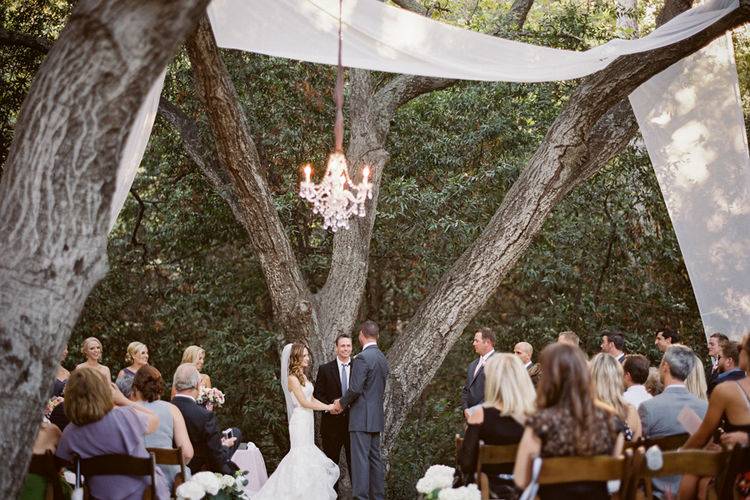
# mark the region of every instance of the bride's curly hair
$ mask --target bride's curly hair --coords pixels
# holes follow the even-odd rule
[[[305,386],[305,382],[306,378],[304,373],[303,362],[304,356],[307,349],[304,343],[296,342],[292,345],[289,364],[289,374],[295,376],[299,381],[302,386]]]

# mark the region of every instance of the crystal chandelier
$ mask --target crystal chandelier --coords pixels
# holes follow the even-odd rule
[[[356,185],[350,177],[348,171],[348,164],[343,151],[343,101],[342,30],[342,0],[339,0],[338,55],[337,78],[335,92],[336,116],[334,129],[335,143],[334,152],[329,155],[325,174],[319,185],[311,181],[312,167],[309,163],[303,168],[305,179],[301,182],[299,195],[304,199],[313,204],[313,212],[321,215],[324,219],[324,229],[330,228],[334,233],[340,228],[349,228],[349,219],[352,215],[365,216],[365,201],[372,198],[372,185],[369,181],[369,167],[364,166],[362,170],[362,180]]]

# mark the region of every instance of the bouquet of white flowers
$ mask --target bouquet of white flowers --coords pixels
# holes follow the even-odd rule
[[[238,472],[236,476],[224,475],[218,473],[208,472],[200,472],[193,475],[191,479],[181,485],[177,488],[176,493],[178,500],[199,500],[205,498],[211,498],[225,500],[247,500],[248,498],[244,492],[244,487],[247,483],[247,480],[244,476],[245,472]]]
[[[432,465],[426,472],[423,478],[419,479],[416,485],[417,491],[423,495],[426,500],[436,500],[441,489],[451,488],[453,484],[454,473],[455,471],[453,467],[442,465]]]

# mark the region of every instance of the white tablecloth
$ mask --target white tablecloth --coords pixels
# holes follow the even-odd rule
[[[253,443],[249,442],[246,449],[242,450],[238,449],[232,457],[232,461],[239,467],[241,471],[248,471],[247,475],[248,483],[245,487],[246,494],[251,497],[260,490],[268,478],[265,463],[262,455],[259,449]]]

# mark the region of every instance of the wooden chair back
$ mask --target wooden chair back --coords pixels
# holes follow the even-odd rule
[[[178,465],[180,468],[180,472],[175,476],[172,493],[175,494],[177,487],[184,483],[186,479],[184,458],[182,452],[181,447],[175,448],[147,448],[147,450],[154,456],[156,464],[167,465]]]
[[[88,482],[88,478],[99,475],[119,475],[150,476],[150,486],[144,490],[143,500],[156,500],[156,464],[154,455],[150,454],[149,458],[141,458],[124,455],[113,454],[98,456],[82,459],[78,456],[74,455],[74,466],[78,476],[82,475]],[[84,483],[83,487],[85,500],[92,498],[88,486]],[[80,476],[75,482],[80,483]]]
[[[601,455],[585,457],[549,457],[543,459],[539,479],[539,485],[572,483],[571,482],[620,480],[622,484],[627,484],[629,479],[628,475],[631,469],[632,452],[627,456],[616,457],[607,455]]]
[[[663,466],[657,470],[649,469],[645,460],[641,460],[637,469],[634,469],[636,489],[643,481],[646,499],[654,499],[651,478],[658,477],[691,474],[703,477],[718,476],[726,467],[730,457],[731,451],[709,451],[697,449],[670,451],[662,452]],[[635,454],[643,456],[645,452],[644,447],[639,447]]]
[[[648,439],[642,437],[639,439],[630,443],[627,443],[627,447],[634,448],[643,447],[647,449],[654,445],[658,446],[663,451],[671,451],[676,450],[682,446],[686,442],[690,435],[687,433],[678,434]]]
[[[718,500],[732,500],[734,496],[735,481],[737,474],[745,471],[750,463],[750,447],[734,446],[730,453],[727,464],[723,472],[716,476],[716,480],[715,485]]]
[[[460,461],[461,455],[461,451],[463,444],[463,439],[458,432],[455,436],[455,447],[454,456],[455,466],[457,470],[461,469]]]
[[[486,445],[480,440],[477,463],[477,478],[482,496],[482,500],[486,500],[490,498],[490,487],[488,475],[482,472],[483,465],[497,465],[510,464],[514,463],[519,445]]]
[[[48,450],[44,455],[32,455],[31,461],[29,467],[29,473],[36,474],[45,478],[47,483],[45,498],[51,498],[54,500],[63,500],[64,496],[60,479],[60,470],[63,465],[60,460],[55,457],[52,451]]]

